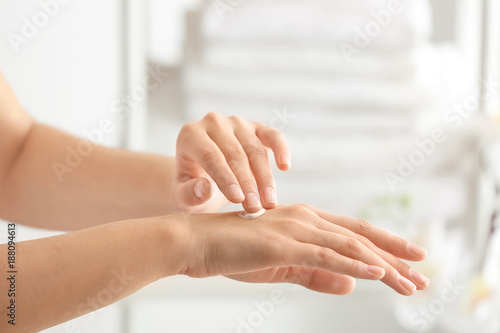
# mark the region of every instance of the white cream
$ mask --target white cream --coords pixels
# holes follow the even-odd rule
[[[252,213],[242,212],[237,215],[245,219],[249,220],[253,220],[258,218],[262,216],[266,211],[265,209],[261,209],[261,210],[255,213]]]

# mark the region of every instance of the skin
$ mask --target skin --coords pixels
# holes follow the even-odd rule
[[[202,121],[185,125],[179,134],[176,157],[167,157],[96,146],[72,172],[64,174],[61,182],[50,165],[55,161],[66,161],[66,146],[77,147],[81,140],[32,120],[22,108],[4,79],[0,76],[0,177],[0,218],[38,227],[73,231],[63,235],[16,243],[17,290],[16,299],[17,318],[15,327],[7,324],[7,293],[0,292],[0,331],[19,332],[38,331],[98,309],[119,300],[158,279],[179,274],[195,277],[223,275],[240,281],[258,283],[295,283],[315,291],[340,295],[350,293],[355,285],[353,278],[379,280],[403,295],[411,295],[418,289],[425,289],[430,282],[400,259],[416,261],[425,259],[425,250],[359,219],[334,215],[307,205],[277,206],[274,180],[268,160],[268,149],[273,151],[278,166],[282,171],[290,168],[290,151],[281,132],[258,123],[250,123],[239,117],[226,118],[211,112]],[[244,220],[235,213],[213,214],[228,201],[242,204],[247,212],[256,212],[263,207],[269,210],[255,221]],[[0,290],[9,290],[8,280],[0,278]],[[1,244],[0,258],[7,258],[7,244]],[[7,272],[5,260],[0,260],[0,271]]]

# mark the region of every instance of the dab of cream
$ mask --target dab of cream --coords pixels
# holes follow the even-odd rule
[[[258,218],[262,216],[266,211],[265,209],[261,209],[261,210],[255,213],[252,213],[242,212],[237,215],[245,219],[249,220],[253,220]]]

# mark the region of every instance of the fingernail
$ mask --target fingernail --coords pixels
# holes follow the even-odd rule
[[[416,290],[416,286],[410,281],[404,277],[402,276],[400,276],[399,279],[400,284],[408,291],[413,294]]]
[[[384,276],[385,274],[385,270],[382,268],[378,266],[370,265],[367,266],[367,271],[374,275],[379,276]]]
[[[267,187],[264,192],[264,197],[265,201],[273,203],[275,203],[277,202],[276,193],[273,187]]]
[[[427,286],[428,285],[430,281],[427,277],[422,274],[418,272],[413,269],[410,269],[410,276],[414,282],[415,282],[423,286]]]
[[[412,254],[418,256],[426,255],[427,253],[427,252],[424,248],[410,242],[408,242],[407,245],[407,250]]]
[[[246,197],[246,201],[249,208],[259,208],[261,207],[260,202],[258,196],[254,193],[248,193]]]
[[[232,198],[236,200],[241,200],[245,198],[244,194],[241,189],[238,185],[232,184],[229,188],[229,193]]]
[[[195,184],[194,189],[194,191],[195,197],[199,199],[203,199],[205,196],[205,187],[204,189],[203,181],[199,181]]]
[[[285,164],[290,166],[291,164],[291,158],[288,154],[285,154],[281,155],[281,160],[280,160],[282,164]]]

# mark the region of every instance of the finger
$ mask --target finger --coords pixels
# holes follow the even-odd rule
[[[414,287],[405,280],[410,280],[417,289],[421,290],[427,288],[430,282],[428,278],[414,270],[407,264],[400,260],[390,252],[402,254],[406,256],[406,258],[415,260],[415,257],[408,257],[407,253],[399,251],[394,251],[393,247],[390,251],[386,251],[376,246],[366,234],[362,235],[341,226],[341,224],[354,229],[360,231],[360,227],[355,225],[358,222],[364,225],[363,229],[374,227],[374,233],[381,232],[384,237],[389,237],[405,244],[403,249],[406,249],[407,241],[372,226],[365,221],[361,221],[354,219],[328,214],[331,219],[335,221],[335,223],[322,219],[318,220],[314,223],[318,228],[347,236],[356,239],[366,246],[374,253],[384,260],[388,266],[383,266],[387,272],[386,276],[381,280],[392,287],[396,284],[400,284],[411,291]],[[395,270],[406,279],[401,279],[394,271]],[[319,216],[328,215],[326,213],[319,211]],[[351,224],[344,221],[350,219],[352,220]]]
[[[291,154],[290,149],[285,136],[282,132],[278,130],[264,125],[259,123],[254,123],[255,127],[255,132],[257,136],[264,146],[269,147],[273,152],[275,156],[276,163],[279,169],[285,171],[291,169]]]
[[[399,258],[415,261],[419,261],[425,259],[427,253],[425,249],[419,246],[405,240],[375,226],[364,220],[337,215],[321,211],[311,206],[306,207],[317,213],[318,216],[331,223],[341,226],[367,238],[377,246],[383,250],[392,254]]]
[[[194,178],[177,186],[174,194],[178,199],[179,197],[182,207],[180,207],[181,211],[188,212],[193,208],[202,204],[209,200],[212,197],[211,184],[209,180],[205,178]]]
[[[234,203],[240,203],[244,201],[245,197],[237,179],[227,163],[224,155],[218,147],[207,134],[197,136],[196,145],[191,148],[192,153],[192,157],[205,171],[215,182],[220,190],[228,200]]]
[[[271,283],[291,283],[299,285],[314,291],[338,295],[345,295],[351,293],[355,287],[355,281],[352,277],[322,270],[309,268],[298,266],[289,267],[279,268],[274,277]]]
[[[418,290],[425,289],[429,284],[429,279],[423,275],[414,270],[410,266],[391,254],[377,247],[366,237],[355,233],[350,230],[328,222],[322,219],[319,219],[313,223],[318,229],[339,234],[356,239],[365,245],[369,249],[385,261],[389,265],[398,271],[402,275],[415,284]],[[387,274],[381,281],[386,282],[390,279],[390,274]],[[389,267],[383,267],[388,271]]]
[[[382,258],[372,251],[360,241],[355,238],[336,233],[321,230],[314,228],[317,230],[304,230],[297,239],[300,241],[331,249],[337,253],[346,257],[361,261],[367,264],[377,266],[382,268],[386,271],[381,281],[399,293],[405,295],[410,295],[415,292],[416,286],[405,277],[401,275],[397,269],[389,264]],[[403,268],[402,264],[399,268]]]
[[[379,280],[383,277],[385,273],[383,269],[379,267],[367,264],[358,260],[346,257],[330,249],[312,244],[302,243],[298,242],[289,247],[286,253],[280,253],[286,266],[297,266],[326,270],[330,272],[351,276],[357,278],[375,280]]]
[[[267,209],[271,209],[277,207],[277,201],[275,181],[272,172],[268,157],[268,153],[266,148],[255,135],[253,128],[249,127],[245,121],[238,117],[230,117],[234,125],[236,138],[238,139],[247,156],[251,170],[257,184],[261,200],[262,206]]]
[[[259,194],[246,152],[243,148],[233,132],[234,131],[228,131],[226,125],[226,129],[220,128],[210,128],[207,132],[209,136],[222,152],[228,165],[236,177],[245,196],[245,200],[243,204],[245,211],[252,213],[261,210],[262,208],[261,202]]]

